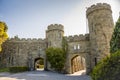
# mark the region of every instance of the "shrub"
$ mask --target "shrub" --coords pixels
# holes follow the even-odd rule
[[[23,66],[21,67],[9,67],[9,71],[12,73],[22,72],[30,70],[28,68],[28,67]]]
[[[52,48],[48,48],[46,51],[47,58],[51,65],[51,68],[53,68],[57,71],[61,71],[63,68],[65,63],[65,59],[64,52],[62,49],[58,48],[54,48],[50,47]]]
[[[0,72],[9,72],[9,68],[0,68]]]
[[[97,67],[96,65],[92,72],[91,75],[92,79],[95,80],[120,80],[120,76],[119,78],[120,72],[120,50],[118,51],[113,54],[110,55],[112,56],[107,57],[101,61],[101,62],[97,64]]]
[[[119,48],[120,50],[120,15],[116,23],[112,37],[110,43],[110,52],[113,53],[117,51]]]

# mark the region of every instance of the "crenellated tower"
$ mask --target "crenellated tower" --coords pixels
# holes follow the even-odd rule
[[[48,47],[57,47],[61,48],[62,46],[62,39],[64,35],[64,29],[63,25],[59,24],[52,24],[50,25],[49,25],[47,30],[46,31],[46,38],[48,43]]]
[[[86,14],[88,21],[89,30],[90,38],[90,47],[91,63],[91,67],[94,67],[97,63],[99,60],[108,55],[109,55],[110,47],[110,42],[114,27],[113,19],[112,17],[112,13],[111,6],[109,4],[103,3],[99,3],[95,5],[93,5],[87,9]]]

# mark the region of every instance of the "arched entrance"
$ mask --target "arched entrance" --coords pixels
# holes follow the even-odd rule
[[[39,57],[41,58],[36,58],[34,61],[34,66],[35,70],[44,70],[44,58],[43,58]]]
[[[78,55],[74,56],[71,60],[71,69],[72,73],[78,72],[79,71],[87,69],[86,68],[85,58]]]

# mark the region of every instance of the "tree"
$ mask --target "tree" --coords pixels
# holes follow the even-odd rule
[[[60,48],[55,48],[51,47],[46,50],[46,54],[47,58],[51,65],[51,68],[55,69],[57,71],[62,71],[63,67],[64,69],[65,60],[64,55],[64,51]]]
[[[110,42],[110,52],[113,53],[120,49],[120,17],[119,17],[117,22],[116,23],[113,35],[112,34],[112,38]]]
[[[3,42],[7,40],[8,37],[7,32],[8,28],[6,24],[5,23],[0,21],[0,52],[2,50],[1,46]]]
[[[112,53],[110,56],[108,56],[100,62],[97,64],[97,67],[96,65],[92,72],[91,74],[92,80],[120,80],[120,75],[119,77],[120,73],[120,50],[116,51],[113,55]]]
[[[65,38],[64,36],[62,39],[62,48],[64,52],[64,56],[66,59],[66,55],[68,52],[68,43],[66,39]]]

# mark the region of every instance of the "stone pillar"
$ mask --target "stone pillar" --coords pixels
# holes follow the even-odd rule
[[[91,62],[91,67],[92,69],[95,65],[95,62],[97,62],[106,56],[109,55],[110,47],[110,42],[112,35],[114,27],[114,25],[113,21],[111,8],[109,4],[103,3],[104,4],[100,3],[96,4],[98,5],[93,5],[87,9],[86,14],[88,21],[89,30],[90,36],[90,46]]]

